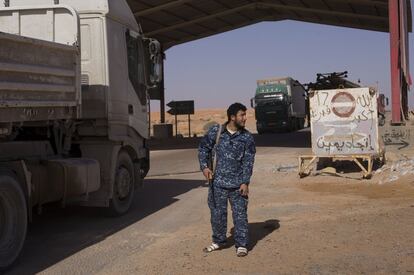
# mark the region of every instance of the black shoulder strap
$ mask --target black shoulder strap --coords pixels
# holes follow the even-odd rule
[[[215,151],[215,156],[213,158],[213,163],[212,170],[213,174],[215,173],[217,161],[217,157],[216,148],[219,142],[222,130],[222,126],[220,123],[216,137],[215,144],[215,148],[214,153]]]

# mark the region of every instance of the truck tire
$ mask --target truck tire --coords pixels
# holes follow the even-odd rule
[[[114,216],[120,216],[128,212],[133,200],[134,194],[135,185],[134,170],[134,166],[130,156],[126,151],[121,151],[118,156],[115,174],[115,180],[113,190],[113,196],[110,202],[109,211],[109,215]]]
[[[26,237],[28,220],[27,213],[26,199],[17,179],[9,171],[0,170],[0,271],[5,270],[13,264],[17,258],[23,246]]]

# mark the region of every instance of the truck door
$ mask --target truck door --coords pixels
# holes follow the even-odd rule
[[[145,53],[142,36],[132,31],[127,31],[126,34],[127,56],[128,62],[128,72],[129,80],[133,88],[134,92],[133,94],[129,94],[129,124],[139,132],[145,138],[149,137],[148,126],[148,99],[146,78],[145,57]]]

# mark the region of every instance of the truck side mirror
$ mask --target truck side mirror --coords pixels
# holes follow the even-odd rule
[[[160,43],[156,40],[154,39],[150,39],[149,46],[149,52],[151,55],[152,56],[159,55],[161,52],[161,47]]]
[[[255,107],[254,104],[254,98],[251,98],[250,101],[252,109],[253,108]]]
[[[151,63],[152,69],[152,73],[151,71],[150,79],[152,83],[158,83],[162,81],[163,77],[163,59],[161,54],[160,54],[153,56],[151,59],[152,65]]]
[[[150,55],[150,60],[151,64],[150,65],[151,67],[150,80],[152,84],[160,83],[163,79],[163,56],[161,44],[157,41],[157,40],[149,38],[147,43],[148,47],[148,51]]]
[[[386,106],[389,106],[389,98],[387,96],[386,101]]]

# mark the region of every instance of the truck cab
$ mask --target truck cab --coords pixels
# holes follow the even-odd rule
[[[0,271],[12,264],[21,250],[25,238],[27,224],[34,208],[41,214],[43,204],[58,201],[64,206],[72,204],[107,208],[108,214],[116,216],[126,213],[130,208],[136,189],[141,186],[149,168],[149,151],[146,141],[149,137],[149,90],[162,87],[163,53],[158,41],[145,37],[126,1],[121,0],[9,0],[0,2],[0,113],[0,207],[5,214],[0,225]]]
[[[255,109],[256,123],[258,134],[275,131],[286,131],[297,130],[303,128],[305,112],[305,106],[304,91],[301,85],[297,84],[298,82],[289,77],[284,78],[277,78],[261,80],[257,80],[257,86],[255,96],[252,100],[252,105]]]

